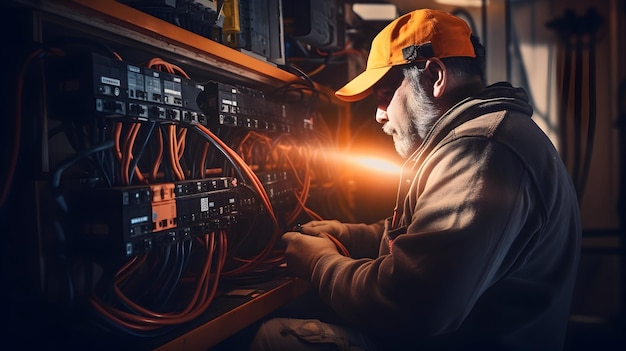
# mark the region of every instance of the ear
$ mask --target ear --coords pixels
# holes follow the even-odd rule
[[[442,96],[445,91],[448,79],[447,73],[447,69],[445,65],[440,59],[434,57],[427,60],[425,66],[424,70],[430,74],[432,83],[433,93],[433,98],[438,98]]]

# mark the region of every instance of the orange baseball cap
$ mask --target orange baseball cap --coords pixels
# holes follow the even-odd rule
[[[471,30],[464,20],[449,13],[430,9],[419,9],[397,18],[389,24],[373,39],[367,63],[366,70],[335,92],[337,98],[350,102],[361,100],[370,94],[373,86],[394,66],[415,62],[424,61],[431,57],[443,58],[459,56],[468,57],[477,57],[471,40]]]

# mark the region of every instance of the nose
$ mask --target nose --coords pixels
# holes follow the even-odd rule
[[[386,109],[379,107],[378,107],[376,111],[376,121],[379,123],[383,124],[387,122],[388,120],[387,112]]]

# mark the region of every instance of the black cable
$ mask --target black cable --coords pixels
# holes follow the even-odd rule
[[[108,142],[87,150],[83,150],[66,159],[66,160],[61,163],[53,173],[51,179],[51,186],[53,191],[57,191],[60,187],[61,177],[64,171],[79,161],[95,153],[101,152],[111,148],[115,145],[113,141],[108,141]],[[56,199],[58,204],[64,212],[68,210],[67,204],[65,202],[65,200],[61,194],[57,194]]]
[[[64,229],[61,223],[61,218],[67,216],[68,212],[68,207],[64,197],[60,192],[60,185],[62,173],[67,169],[82,159],[87,158],[91,155],[108,149],[113,146],[113,141],[108,142],[87,150],[83,150],[66,159],[53,173],[51,179],[51,186],[57,204],[61,210],[60,219],[54,221],[52,226],[53,230],[56,234],[57,250],[57,257],[63,268],[66,277],[68,298],[68,302],[71,303],[75,300],[75,290],[73,278],[71,272],[71,265],[68,256],[68,244]]]
[[[183,264],[185,257],[185,253],[182,244],[179,242],[175,244],[176,248],[177,249],[173,250],[174,258],[170,271],[162,285],[162,289],[156,297],[156,301],[164,305],[171,296],[176,287],[177,283],[182,275]]]
[[[61,163],[53,173],[52,175],[51,182],[53,189],[58,189],[60,186],[60,181],[62,173],[67,169],[82,159],[86,158],[91,155],[95,153],[107,150],[114,146],[114,141],[107,141],[107,142],[89,149],[78,152]]]
[[[107,151],[97,154],[95,158],[98,166],[104,178],[106,187],[112,187],[114,183],[114,175],[113,170],[111,167],[110,159],[111,153]],[[105,119],[97,119],[99,123],[94,127],[98,131],[95,136],[93,144],[97,145],[106,142],[107,138],[105,132],[108,127],[106,123],[102,123]]]
[[[156,121],[152,121],[141,146],[138,150],[138,152],[133,154],[133,160],[130,166],[130,170],[129,181],[132,184],[135,173],[135,170],[141,157],[145,150],[151,137],[157,123]]]
[[[89,148],[92,145],[99,145],[107,141],[102,136],[102,125],[98,122],[102,122],[102,118],[89,118],[88,121],[78,125],[74,125],[74,129],[76,130],[76,136],[78,140],[78,149],[74,150],[81,150]],[[106,152],[100,153],[89,159],[96,167],[89,170],[90,176],[95,179],[104,180],[104,184],[110,187],[112,184],[111,176],[103,161]]]
[[[247,226],[247,230],[241,235],[237,237],[237,243],[229,237],[229,242],[230,246],[229,251],[232,254],[237,254],[240,248],[246,241],[250,236],[250,235],[254,233],[253,229],[258,228],[260,223],[261,219],[260,213],[256,212],[253,214],[244,213],[245,217],[252,222]],[[239,185],[239,193],[242,194],[244,190],[250,191],[250,194],[256,198],[257,204],[259,203],[261,199],[258,193],[249,185],[244,183]],[[242,233],[239,230],[238,233]]]
[[[164,145],[166,145],[169,141],[169,133],[168,129],[165,124],[160,124],[159,127],[160,128],[163,135]],[[172,174],[170,170],[170,167],[163,167],[165,181],[174,181]],[[171,160],[170,153],[168,152],[163,152],[162,154],[163,156],[162,163],[169,164],[171,164]]]
[[[195,132],[204,139],[209,141],[212,145],[216,147],[234,168],[235,172],[237,173],[241,180],[245,180],[249,178],[243,175],[242,171],[235,161],[230,155],[222,146],[201,130],[197,127],[195,127],[191,130],[197,131]]]
[[[171,298],[178,285],[179,284],[183,274],[188,265],[190,260],[193,240],[188,240],[180,243],[181,249],[181,257],[180,262],[176,271],[176,275],[174,279],[170,284],[172,288],[171,288],[169,292],[164,295],[163,304],[167,304]]]
[[[198,147],[192,147],[193,152],[193,156],[191,161],[190,172],[191,177],[200,178],[205,178],[205,174],[204,170],[206,170],[206,157],[200,161],[200,157],[203,153],[203,145],[199,145]],[[195,145],[190,135],[189,144],[191,145]],[[196,135],[191,135],[194,136]]]
[[[63,274],[63,278],[66,284],[67,302],[66,300],[67,306],[71,306],[75,301],[75,287],[74,280],[72,276],[71,263],[68,254],[68,245],[63,227],[59,221],[55,220],[52,224],[52,228],[56,235],[56,241],[57,245],[56,252],[56,257],[60,263]],[[46,286],[50,279],[45,279]]]
[[[162,285],[159,283],[166,271],[166,269],[170,267],[169,260],[171,255],[171,251],[172,245],[168,245],[164,248],[165,252],[159,257],[164,258],[164,262],[160,262],[160,268],[157,273],[153,278],[152,280],[157,284]]]

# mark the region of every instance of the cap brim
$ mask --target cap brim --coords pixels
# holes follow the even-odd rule
[[[335,92],[336,97],[341,100],[349,102],[355,102],[363,99],[372,93],[372,88],[391,68],[391,66],[390,66],[366,70]]]

